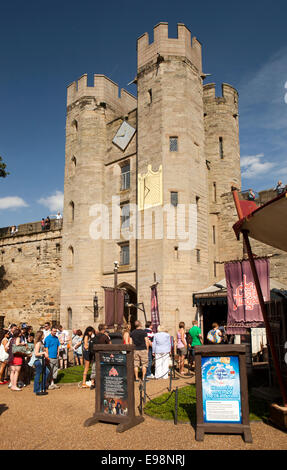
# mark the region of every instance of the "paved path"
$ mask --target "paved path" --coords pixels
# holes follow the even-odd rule
[[[32,386],[27,387],[21,392],[12,392],[6,386],[0,386],[0,401],[1,449],[94,449],[106,450],[119,449],[123,450],[130,449],[153,450],[220,449],[250,450],[255,449],[287,449],[287,434],[263,423],[250,423],[253,437],[253,444],[245,444],[241,436],[206,435],[204,442],[196,442],[194,428],[189,424],[180,424],[176,426],[171,422],[163,422],[146,416],[143,423],[121,434],[116,432],[116,425],[101,423],[86,429],[83,424],[86,419],[92,416],[95,408],[95,392],[88,389],[79,389],[77,384],[62,386],[60,390],[49,391],[48,396],[38,397],[32,393]],[[150,381],[147,385],[147,393],[151,396],[156,396],[167,391],[168,382],[164,380]],[[180,387],[192,383],[193,379],[178,379],[174,384]],[[138,383],[135,387],[136,405],[139,401]]]

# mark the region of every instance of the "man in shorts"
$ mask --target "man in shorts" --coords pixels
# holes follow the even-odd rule
[[[148,364],[148,353],[149,347],[153,344],[149,340],[146,331],[142,329],[142,325],[139,321],[135,321],[135,330],[132,331],[130,335],[132,342],[135,346],[134,357],[134,365],[135,381],[138,382],[138,368],[141,367],[142,369],[142,380],[145,380],[146,372]]]

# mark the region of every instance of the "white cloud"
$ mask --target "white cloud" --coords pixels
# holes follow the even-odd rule
[[[60,212],[63,208],[64,195],[63,192],[59,191],[55,191],[55,193],[50,196],[40,198],[37,202],[48,208],[51,211],[56,211],[60,210]]]
[[[0,208],[1,210],[10,209],[16,209],[22,207],[28,207],[28,205],[21,197],[15,196],[7,196],[9,197],[0,198]]]
[[[265,162],[261,160],[264,156],[265,155],[261,153],[261,154],[246,156],[241,157],[241,161],[242,175],[243,177],[248,178],[260,177],[260,176],[265,174],[270,171],[270,169],[274,167],[275,165],[276,164],[266,161]]]

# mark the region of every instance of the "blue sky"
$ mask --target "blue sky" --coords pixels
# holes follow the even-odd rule
[[[287,0],[244,0],[238,1],[224,0],[199,2],[191,0],[172,2],[168,0],[147,1],[134,4],[127,0],[103,2],[88,0],[65,0],[45,2],[41,0],[1,2],[0,13],[0,152],[11,174],[0,182],[0,227],[38,220],[56,212],[61,203],[64,181],[66,87],[84,73],[98,73],[107,75],[120,86],[135,94],[135,85],[127,85],[136,75],[136,39],[146,31],[153,39],[153,28],[160,20],[169,22],[169,37],[176,37],[176,26],[179,21],[186,24],[203,45],[203,71],[212,74],[205,82],[217,82],[217,94],[221,94],[221,82],[230,83],[238,89],[240,108],[240,139],[243,177],[242,188],[258,190],[274,186],[279,177],[287,184],[286,144],[287,140],[287,41],[286,28]]]

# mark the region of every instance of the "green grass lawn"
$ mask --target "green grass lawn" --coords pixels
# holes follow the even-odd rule
[[[196,421],[196,388],[194,384],[178,389],[178,422],[189,422],[195,425]],[[166,393],[152,400],[154,402],[147,402],[144,411],[147,415],[166,420],[173,420],[174,418],[175,392],[165,404],[159,406],[159,403],[164,402],[171,393]],[[260,421],[267,418],[269,413],[269,408],[266,402],[255,398],[251,395],[249,398],[249,404],[250,412],[249,417],[251,421]]]
[[[83,376],[84,366],[73,366],[75,367],[70,367],[66,369],[60,370],[58,372],[57,382],[58,384],[65,383],[77,383],[81,381],[82,381]],[[87,376],[87,380],[90,380],[90,369]]]

